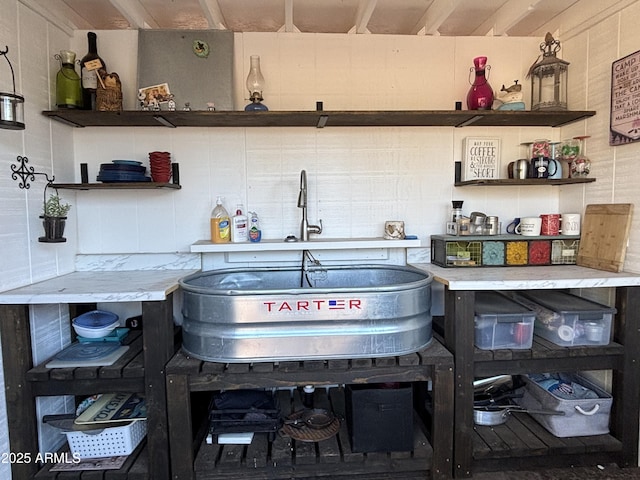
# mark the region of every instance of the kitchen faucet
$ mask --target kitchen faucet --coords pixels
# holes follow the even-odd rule
[[[320,225],[309,225],[307,217],[307,182],[306,171],[302,169],[300,177],[300,190],[298,198],[298,208],[302,208],[302,217],[300,231],[300,241],[309,241],[309,233],[322,234],[322,220],[319,220]]]

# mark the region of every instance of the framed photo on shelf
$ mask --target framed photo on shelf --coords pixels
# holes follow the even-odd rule
[[[143,105],[148,107],[154,105],[168,102],[171,98],[171,94],[168,83],[159,84],[140,88],[138,91],[138,96]]]

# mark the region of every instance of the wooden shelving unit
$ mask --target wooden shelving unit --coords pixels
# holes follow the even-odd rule
[[[257,112],[231,111],[136,111],[102,112],[78,110],[56,110],[41,112],[47,117],[75,127],[167,127],[171,128],[182,127],[344,127],[361,126],[365,127],[386,126],[448,126],[453,127],[476,126],[539,126],[558,127],[594,116],[596,111],[564,111],[550,112],[528,111],[460,110],[446,111],[440,110],[390,111],[279,111]]]
[[[453,400],[454,373],[452,355],[434,338],[430,345],[412,354],[379,358],[323,359],[279,362],[221,363],[198,360],[179,350],[166,365],[167,415],[173,480],[220,480],[228,478],[287,480],[323,476],[329,478],[424,479],[443,480],[450,479],[452,474]],[[208,431],[207,419],[195,420],[192,394],[250,388],[266,388],[303,385],[316,385],[314,404],[331,409],[341,418],[340,430],[335,437],[315,442],[305,442],[279,435],[269,441],[264,434],[257,434],[251,446],[207,444],[197,432]],[[412,452],[385,452],[355,453],[351,449],[345,415],[345,400],[342,388],[331,388],[326,394],[323,387],[339,384],[375,384],[387,382],[414,382],[415,390],[422,391],[428,381],[432,382],[430,414],[426,412],[424,402],[416,402],[414,422],[414,448]],[[284,416],[291,413],[293,406],[289,390],[279,391],[279,404]]]

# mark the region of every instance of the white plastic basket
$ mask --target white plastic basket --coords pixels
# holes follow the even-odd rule
[[[126,425],[118,427],[112,427],[94,431],[100,433],[90,433],[79,431],[65,432],[72,454],[82,459],[87,458],[100,458],[124,455],[129,455],[135,449],[145,436],[147,431],[147,420],[137,420]]]

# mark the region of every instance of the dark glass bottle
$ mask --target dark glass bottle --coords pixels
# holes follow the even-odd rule
[[[98,60],[102,66],[98,67],[106,70],[106,66],[104,60],[98,55],[97,48],[97,35],[93,32],[87,32],[88,44],[88,52],[81,60],[81,68],[82,92],[84,109],[91,110],[96,110],[96,92],[98,84],[97,71],[99,70],[94,68],[97,62],[91,63],[87,69],[86,63]]]

